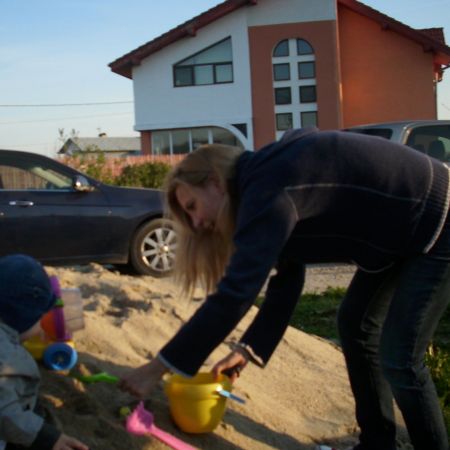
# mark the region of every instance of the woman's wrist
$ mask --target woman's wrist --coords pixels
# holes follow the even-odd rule
[[[238,351],[245,359],[246,357],[247,362],[250,361],[255,364],[261,367],[264,367],[264,363],[260,357],[255,353],[250,345],[243,342],[236,342],[233,347],[233,351]]]
[[[154,375],[158,375],[156,376],[161,377],[166,373],[170,371],[170,369],[158,358],[154,358],[149,362],[148,367],[149,371]]]

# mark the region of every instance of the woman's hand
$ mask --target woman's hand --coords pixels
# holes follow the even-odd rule
[[[89,450],[88,446],[85,445],[76,439],[71,437],[64,434],[61,434],[57,441],[54,445],[52,449],[53,450]]]
[[[218,379],[219,375],[225,372],[230,377],[232,384],[240,375],[240,373],[245,366],[247,365],[249,357],[245,349],[237,348],[224,358],[214,365],[212,371],[216,379]]]
[[[150,362],[140,367],[129,372],[120,378],[118,385],[120,389],[129,393],[139,398],[143,399],[149,396],[165,373],[169,371],[167,368],[159,359],[155,358]]]

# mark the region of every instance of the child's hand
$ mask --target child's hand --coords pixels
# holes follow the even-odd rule
[[[59,438],[53,447],[52,450],[89,450],[88,447],[76,439],[71,437],[64,434],[61,434]]]

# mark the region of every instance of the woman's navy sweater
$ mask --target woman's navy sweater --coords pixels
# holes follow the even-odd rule
[[[256,152],[244,152],[238,160],[231,194],[236,202],[237,218],[234,239],[235,250],[225,273],[216,290],[159,353],[159,358],[173,370],[188,375],[194,375],[208,356],[229,334],[251,306],[273,267],[278,270],[270,279],[263,305],[241,340],[261,366],[267,362],[284,333],[303,286],[305,262],[353,262],[366,271],[380,271],[401,260],[430,250],[439,235],[447,213],[449,201],[449,172],[446,165],[412,149],[380,138],[335,131],[322,131],[310,128],[287,132],[281,141],[269,145]]]

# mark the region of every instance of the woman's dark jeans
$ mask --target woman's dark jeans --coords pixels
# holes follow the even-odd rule
[[[383,272],[374,274],[358,270],[348,290],[338,315],[338,326],[352,390],[356,401],[356,417],[361,430],[359,450],[395,450],[395,424],[392,399],[394,398],[401,411],[415,450],[445,450],[449,448],[446,429],[434,385],[428,370],[424,363],[424,355],[440,319],[450,301],[450,227],[448,223],[430,254],[412,257]]]

